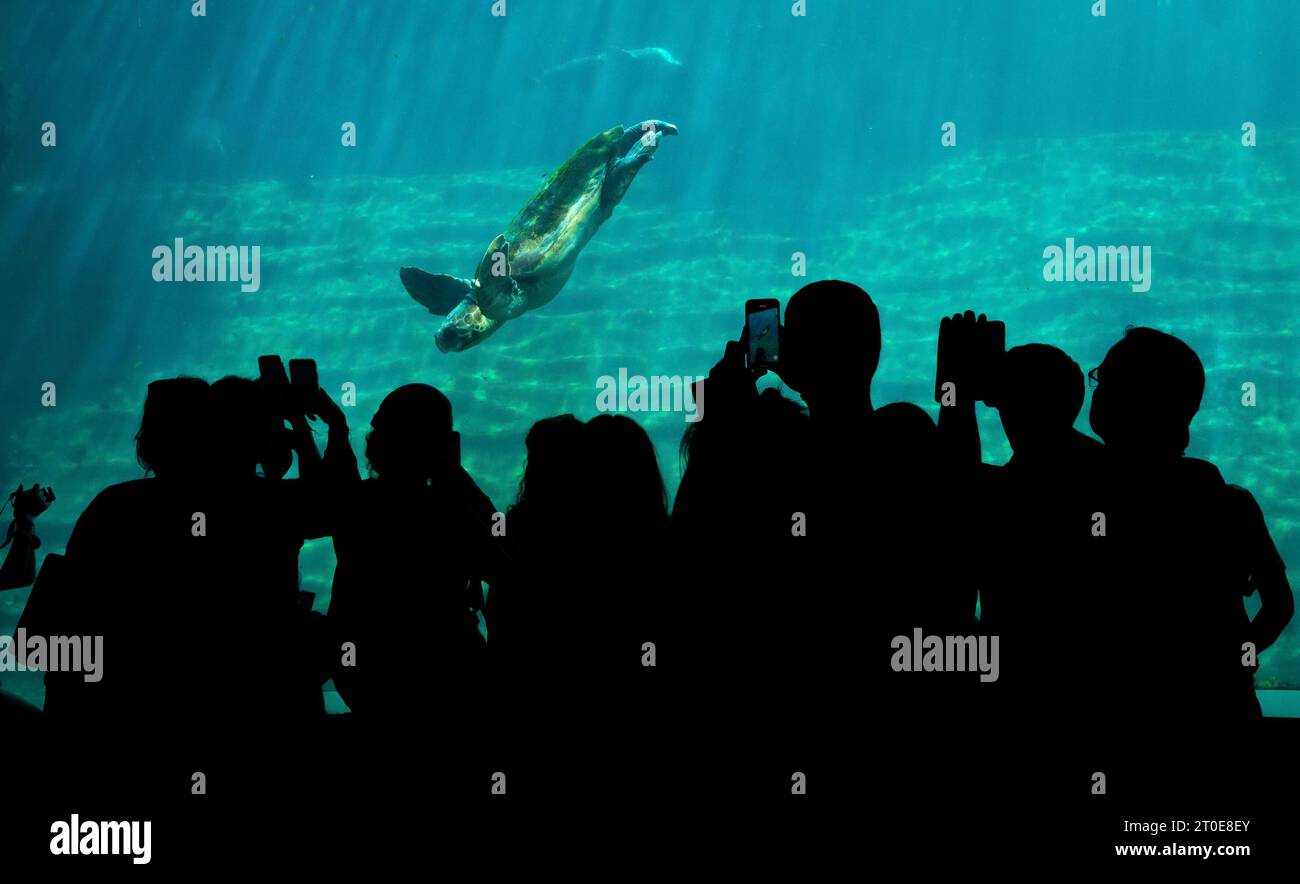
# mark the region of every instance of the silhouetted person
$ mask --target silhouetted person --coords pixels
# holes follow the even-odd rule
[[[305,540],[331,534],[345,509],[334,488],[306,479],[282,480],[292,460],[293,433],[284,429],[285,405],[262,382],[239,377],[225,377],[212,384],[213,413],[219,417],[215,431],[209,487],[214,494],[214,504],[232,519],[236,509],[256,507],[244,517],[240,529],[218,537],[235,572],[244,574],[245,591],[259,591],[249,606],[261,615],[249,624],[249,631],[261,641],[274,646],[262,652],[270,676],[256,689],[261,695],[253,702],[275,707],[264,714],[291,720],[315,717],[325,714],[321,686],[328,675],[318,656],[321,620],[309,610],[311,596],[301,593],[299,583],[299,556]],[[314,400],[319,408],[336,408],[318,388]],[[350,450],[342,457],[346,464],[356,463]],[[341,444],[333,442],[335,449],[348,447],[345,434]]]
[[[1073,428],[1085,398],[1084,376],[1078,365],[1063,351],[1043,343],[1010,348],[992,368],[996,380],[988,404],[996,407],[1013,454],[1005,467],[985,466],[965,516],[965,530],[979,540],[970,565],[980,577],[981,631],[999,637],[1002,661],[1000,683],[985,692],[1000,696],[1002,703],[985,707],[1003,716],[1008,741],[1019,739],[1047,742],[1035,728],[1071,725],[1078,706],[1086,706],[1092,671],[1087,662],[1091,642],[1084,613],[1097,579],[1091,530],[1101,464],[1102,444]],[[1021,718],[1029,727],[1017,735]]]
[[[297,386],[269,384],[264,376],[255,383],[269,422],[258,434],[262,441],[257,463],[266,479],[281,479],[287,474],[297,455],[298,479],[317,486],[328,485],[329,489],[317,487],[316,492],[327,496],[354,485],[359,479],[357,461],[349,439],[349,430],[344,412],[320,387],[307,393]],[[314,609],[316,594],[300,589],[298,596],[298,622],[295,628],[296,642],[299,652],[294,664],[305,684],[304,690],[314,696],[319,694],[319,688],[331,675],[339,656],[324,614]],[[320,417],[328,429],[327,442],[323,455],[319,452],[305,409]],[[324,712],[323,697],[314,712]],[[346,507],[337,507],[336,512],[342,513]]]
[[[873,406],[872,384],[880,359],[882,337],[878,311],[869,296],[854,284],[825,280],[806,286],[789,299],[779,374],[808,403],[811,431],[810,461],[817,513],[809,517],[808,534],[817,558],[827,565],[826,586],[860,581],[863,591],[842,590],[829,600],[828,626],[840,657],[833,665],[843,672],[865,663],[864,671],[877,672],[876,659],[889,661],[889,638],[921,626],[930,632],[968,629],[974,617],[974,594],[956,591],[941,570],[946,560],[931,557],[935,546],[943,543],[948,504],[939,468],[933,420],[921,409],[909,403],[894,403],[884,418]],[[908,691],[925,688],[918,680]]]
[[[569,414],[537,422],[526,438],[527,459],[518,499],[506,514],[507,536],[518,561],[512,579],[489,594],[489,642],[508,668],[549,667],[577,678],[604,677],[612,666],[632,674],[640,665],[642,642],[651,640],[655,565],[647,562],[634,569],[627,566],[629,544],[662,550],[667,530],[666,492],[651,439],[637,423],[624,415],[599,415],[585,425]]]
[[[47,672],[45,712],[58,717],[74,716],[84,719],[120,714],[130,719],[141,707],[146,714],[157,710],[157,695],[147,696],[143,686],[150,670],[165,679],[174,669],[149,663],[143,637],[151,628],[166,629],[155,623],[151,606],[166,607],[164,583],[194,585],[183,553],[159,543],[161,526],[153,522],[170,490],[189,484],[209,466],[209,446],[204,424],[210,418],[211,404],[209,383],[198,378],[183,377],[150,382],[135,443],[137,463],[153,477],[111,486],[96,496],[76,522],[60,567],[52,569],[49,556],[42,575],[23,615],[26,626],[38,633],[66,635],[104,635],[105,653],[113,656],[99,683],[87,684],[79,673]],[[158,691],[169,697],[181,689],[171,685]]]
[[[921,627],[928,633],[967,631],[974,625],[974,588],[948,579],[951,552],[945,548],[946,488],[931,460],[937,457],[933,421],[918,407],[900,402],[883,415],[875,410],[871,388],[881,353],[880,315],[867,292],[847,282],[822,281],[803,287],[787,303],[775,373],[807,403],[808,415],[775,432],[770,420],[784,412],[759,407],[753,372],[744,365],[744,333],[709,374],[705,418],[693,432],[710,441],[708,458],[690,458],[674,512],[679,545],[691,545],[702,562],[690,575],[693,597],[724,596],[734,616],[716,619],[705,656],[714,669],[700,685],[721,677],[726,683],[722,698],[699,697],[701,705],[737,703],[717,724],[723,741],[748,745],[750,762],[773,776],[790,765],[853,770],[861,759],[863,729],[875,723],[952,712],[949,703],[927,697],[946,688],[933,675],[891,673],[892,639]],[[772,502],[754,506],[766,493]],[[705,513],[720,514],[711,525]]]
[[[583,642],[589,649],[583,662],[595,678],[593,687],[623,720],[618,726],[629,727],[628,716],[641,720],[637,730],[658,724],[643,706],[646,685],[659,683],[643,664],[647,644],[661,642],[662,593],[675,571],[662,556],[668,547],[667,494],[651,438],[637,422],[622,414],[598,414],[584,426],[587,473],[591,478],[585,536],[589,559],[577,573],[585,596],[571,625],[581,627]],[[633,550],[638,547],[651,552],[637,557]]]
[[[709,390],[704,420],[690,424],[681,444],[685,466],[673,508],[673,561],[679,563],[666,587],[660,677],[671,687],[678,716],[693,723],[699,735],[695,757],[686,759],[746,780],[751,752],[777,754],[781,763],[793,762],[786,738],[794,707],[802,720],[825,669],[818,665],[815,646],[824,613],[821,593],[804,580],[800,518],[806,520],[810,505],[807,484],[809,435],[807,410],[771,387],[755,395],[739,344],[729,344],[727,354],[704,383]],[[718,769],[728,750],[735,753],[735,766]],[[739,397],[726,388],[738,380]]]
[[[488,637],[500,699],[507,711],[496,729],[516,742],[513,748],[571,776],[598,775],[609,752],[621,753],[664,726],[654,689],[658,672],[642,665],[647,643],[660,643],[657,596],[668,578],[666,493],[651,440],[638,423],[623,415],[599,415],[585,425],[569,414],[537,422],[526,438],[527,460],[517,502],[506,514],[506,535],[516,561],[510,577],[491,587],[488,602]],[[653,752],[629,774],[648,789],[659,786],[649,774],[663,759]]]
[[[62,715],[117,716],[161,741],[177,728],[202,727],[206,734],[251,730],[321,712],[319,681],[312,685],[303,673],[297,555],[304,538],[327,534],[330,511],[323,500],[306,496],[307,485],[258,477],[255,469],[268,450],[277,421],[256,381],[227,377],[210,386],[190,380],[151,384],[136,447],[142,464],[158,476],[112,486],[97,496],[79,519],[68,542],[64,602],[49,616],[63,634],[103,635],[106,659],[100,683],[47,679],[47,711]]]
[[[575,535],[588,521],[586,498],[588,481],[584,427],[571,413],[537,421],[525,437],[526,459],[516,501],[506,512],[506,538],[517,566],[507,579],[493,584],[487,598],[488,640],[494,662],[509,677],[531,665],[570,669],[579,650],[552,639],[577,604],[569,588],[576,568],[571,556]]]
[[[933,420],[915,404],[896,403],[884,415],[873,408],[872,385],[883,348],[879,314],[869,295],[856,286],[835,280],[805,285],[788,302],[779,374],[809,406],[811,484],[815,491],[808,526],[808,556],[817,585],[826,588],[826,617],[818,641],[828,648],[827,664],[834,679],[865,679],[879,710],[913,715],[939,713],[941,704],[925,701],[926,692],[941,688],[942,677],[891,672],[892,638],[920,628],[927,634],[967,634],[974,622],[974,591],[952,575],[954,552],[948,547],[950,491],[939,463]]]
[[[34,532],[34,520],[55,500],[52,489],[34,485],[29,488],[20,485],[9,497],[9,503],[13,508],[13,515],[0,548],[9,547],[0,570],[0,590],[22,588],[36,580],[35,554],[41,542]],[[7,691],[0,690],[0,722],[28,719],[39,714],[39,709]]]
[[[577,609],[591,602],[581,585],[591,544],[580,554],[574,552],[591,520],[588,504],[590,481],[585,425],[570,413],[536,421],[525,437],[526,458],[516,500],[505,512],[506,539],[515,566],[490,584],[485,610],[495,710],[492,720],[494,754],[504,758],[523,758],[538,764],[555,745],[573,751],[566,736],[574,730],[580,702],[574,697],[587,695],[575,685],[573,675],[589,664],[584,658],[591,637],[583,635]]]
[[[0,590],[24,587],[32,583],[36,576],[35,551],[40,547],[40,540],[35,534],[34,520],[54,501],[54,495],[51,489],[35,485],[26,489],[21,485],[8,497],[13,510],[13,517],[0,544],[0,548],[9,547],[0,570]]]
[[[1094,537],[1106,571],[1090,599],[1101,696],[1094,706],[1109,727],[1127,736],[1194,724],[1201,729],[1227,729],[1260,716],[1246,642],[1258,653],[1273,643],[1292,616],[1294,604],[1282,561],[1268,534],[1258,505],[1247,490],[1226,484],[1213,464],[1183,455],[1205,385],[1204,369],[1194,351],[1178,338],[1149,328],[1130,328],[1091,375],[1096,382],[1090,414],[1091,427],[1106,444],[1106,500],[1097,510],[1105,515],[1105,537]],[[1248,619],[1242,598],[1258,590],[1262,605],[1253,622]]]
[[[461,466],[459,434],[453,430],[451,404],[441,392],[426,384],[408,384],[389,393],[372,419],[365,452],[374,478],[355,483],[348,495],[347,514],[333,540],[338,560],[328,616],[338,645],[333,678],[340,695],[357,716],[423,718],[432,712],[445,718],[448,727],[464,730],[474,724],[475,697],[483,692],[487,676],[484,644],[476,612],[482,605],[481,582],[495,578],[505,562],[500,541],[492,536],[494,507]],[[345,655],[343,643],[355,650]]]

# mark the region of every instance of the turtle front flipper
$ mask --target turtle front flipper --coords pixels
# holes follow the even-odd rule
[[[400,277],[406,289],[413,299],[428,309],[431,314],[443,316],[448,315],[466,298],[474,296],[474,288],[471,281],[442,274],[431,274],[414,267],[403,267],[400,271]]]
[[[527,309],[524,296],[510,273],[510,244],[502,233],[494,239],[485,252],[475,273],[475,291],[473,296],[484,316],[499,321],[515,317]]]

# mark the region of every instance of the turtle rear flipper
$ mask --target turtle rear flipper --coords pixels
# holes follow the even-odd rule
[[[449,315],[466,297],[474,298],[474,289],[471,281],[442,274],[431,274],[414,267],[403,267],[400,271],[401,280],[411,297],[435,315]]]

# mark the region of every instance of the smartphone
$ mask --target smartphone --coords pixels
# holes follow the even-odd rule
[[[974,374],[976,389],[976,398],[987,403],[992,399],[996,399],[998,383],[1002,361],[1005,351],[1005,324],[1001,321],[993,320],[976,324],[979,330],[975,343],[975,367]]]
[[[779,304],[777,299],[751,299],[746,302],[746,327],[748,335],[747,365],[751,367],[764,367],[779,364]]]
[[[315,420],[317,416],[312,409],[312,404],[319,387],[316,363],[311,359],[291,359],[289,363],[289,372],[295,405],[310,419]]]
[[[993,395],[1002,356],[1005,351],[1005,324],[1001,321],[988,321],[981,315],[977,322],[957,321],[945,316],[940,324],[936,366],[935,401],[944,402],[943,384],[964,382],[971,388],[962,394],[962,398],[972,401],[986,401]]]
[[[282,390],[288,387],[289,381],[282,359],[277,355],[266,355],[258,357],[259,375],[261,380],[270,388],[274,390]]]

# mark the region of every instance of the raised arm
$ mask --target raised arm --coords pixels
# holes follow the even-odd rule
[[[341,407],[336,404],[323,389],[319,389],[317,397],[317,412],[328,428],[328,436],[325,452],[320,461],[320,479],[333,483],[345,483],[359,481],[360,477],[358,462],[350,441],[350,433],[345,414]]]
[[[988,345],[992,339],[989,333],[993,325],[982,314],[977,318],[973,310],[941,319],[937,345],[935,398],[941,407],[937,424],[940,450],[947,463],[976,466],[981,462],[982,449],[975,409],[977,399],[983,392],[977,388],[985,385],[990,371]]]

